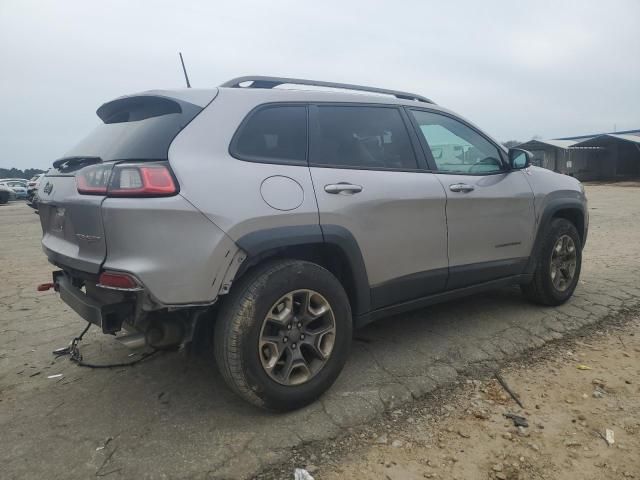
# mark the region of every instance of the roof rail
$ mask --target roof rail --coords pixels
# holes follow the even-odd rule
[[[235,88],[255,88],[270,89],[285,84],[304,85],[362,91],[381,94],[392,95],[399,99],[412,100],[433,104],[436,103],[423,96],[407,92],[358,85],[337,83],[331,82],[290,78],[262,76],[245,76],[232,79],[220,85],[220,87]],[[249,86],[243,87],[241,83],[252,82]]]

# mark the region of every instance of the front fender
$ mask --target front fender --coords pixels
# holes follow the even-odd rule
[[[580,215],[582,221],[582,225],[575,225],[582,240],[582,248],[584,248],[588,230],[588,214],[585,196],[581,192],[570,190],[551,192],[547,195],[539,208],[536,235],[533,247],[525,273],[533,273],[536,267],[538,254],[547,226],[551,223],[552,219],[560,216],[565,217],[568,212],[574,212]]]

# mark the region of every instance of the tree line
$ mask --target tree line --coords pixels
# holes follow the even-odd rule
[[[0,178],[18,178],[29,179],[38,174],[46,172],[43,170],[30,168],[23,170],[15,168],[6,169],[4,168],[0,168]]]

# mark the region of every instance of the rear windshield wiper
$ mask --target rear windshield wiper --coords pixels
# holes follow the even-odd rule
[[[91,165],[97,163],[101,163],[102,159],[98,157],[69,157],[57,160],[53,162],[53,167],[57,169],[60,173],[68,172],[79,169],[85,166]]]

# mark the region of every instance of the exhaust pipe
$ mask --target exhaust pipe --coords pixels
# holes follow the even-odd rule
[[[115,338],[123,345],[130,349],[139,349],[148,346],[155,348],[165,348],[175,346],[181,343],[184,338],[185,329],[181,322],[164,317],[154,319],[144,333],[138,332],[129,333]]]
[[[146,346],[146,342],[145,335],[141,333],[134,333],[122,336],[116,338],[119,342],[125,346],[130,349],[138,349],[142,348]]]
[[[174,346],[181,343],[184,337],[184,326],[178,321],[166,319],[162,320],[158,319],[158,321],[152,323],[152,324],[147,330],[145,334],[146,343],[150,346],[156,348],[164,348]]]

